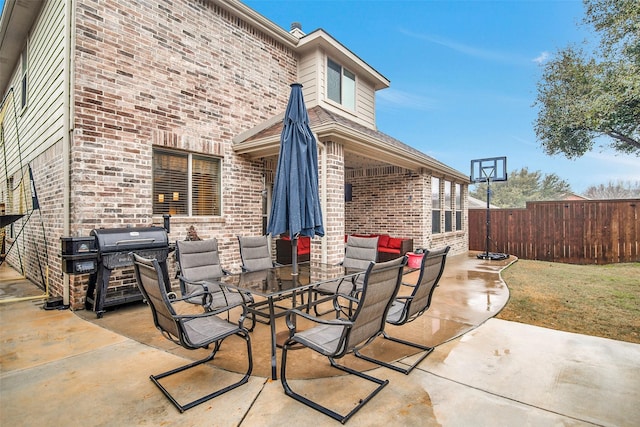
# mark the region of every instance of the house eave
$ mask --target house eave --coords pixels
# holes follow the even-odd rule
[[[322,29],[317,29],[301,38],[296,49],[301,55],[305,53],[319,48],[342,63],[346,67],[350,69],[358,75],[366,75],[374,84],[375,91],[390,87],[390,81],[376,70]]]
[[[437,161],[425,155],[418,154],[414,151],[391,145],[383,141],[339,123],[328,123],[313,127],[312,130],[320,142],[334,141],[343,144],[346,150],[374,160],[379,163],[380,161],[415,171],[429,170],[432,174],[453,178],[461,183],[469,183],[469,177],[452,168]],[[244,142],[235,141],[234,150],[237,154],[248,156],[255,159],[277,156],[279,152],[279,136],[273,135],[267,137]]]
[[[44,3],[39,1],[30,1],[6,0],[3,8],[0,23],[0,93],[5,94],[9,90],[8,85],[26,42],[29,33]]]
[[[249,23],[272,37],[276,40],[293,49],[298,45],[298,38],[288,32],[284,29],[249,7],[237,0],[207,0],[211,3],[221,7]]]

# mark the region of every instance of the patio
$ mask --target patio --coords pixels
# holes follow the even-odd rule
[[[508,300],[508,290],[498,274],[513,258],[503,262],[477,260],[473,254],[450,257],[431,309],[417,321],[398,329],[397,333],[438,347],[408,376],[358,360],[343,360],[391,381],[389,385],[350,421],[348,425],[563,425],[636,425],[640,417],[640,345],[562,332],[492,319]],[[148,375],[179,365],[184,358],[195,359],[199,354],[184,351],[163,338],[153,327],[148,308],[141,304],[110,311],[100,320],[91,311],[44,311],[41,300],[0,303],[1,338],[0,359],[0,425],[169,425],[262,426],[307,423],[311,420],[317,425],[340,425],[284,395],[280,382],[269,380],[268,337],[257,327],[252,339],[255,368],[248,384],[180,415],[148,379]],[[326,359],[309,360],[300,350],[299,363],[291,372],[299,389],[313,382],[312,389],[318,390],[320,380],[330,402],[339,401],[338,395],[346,381],[351,388],[360,386],[348,376],[338,376],[325,369]],[[208,386],[208,379],[237,375],[234,360],[236,340],[228,340],[213,365],[224,369],[204,367],[198,376],[183,380],[184,392]],[[5,264],[0,269],[0,299],[41,293]],[[380,341],[369,350],[392,360],[409,355],[407,348],[391,349],[392,344]]]

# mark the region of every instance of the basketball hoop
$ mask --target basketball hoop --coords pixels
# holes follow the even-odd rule
[[[479,183],[486,182],[487,186],[487,205],[486,230],[485,253],[478,254],[476,258],[488,260],[502,260],[508,258],[509,254],[497,253],[489,253],[490,233],[490,182],[507,181],[507,177],[506,156],[499,157],[471,160],[471,170],[470,181],[474,183]]]

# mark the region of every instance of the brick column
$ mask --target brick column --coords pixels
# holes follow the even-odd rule
[[[329,141],[319,143],[319,185],[324,221],[325,236],[322,240],[318,239],[312,239],[312,255],[315,259],[332,264],[336,264],[342,261],[344,257],[344,155],[343,145]]]

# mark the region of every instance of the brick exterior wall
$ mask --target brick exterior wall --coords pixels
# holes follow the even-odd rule
[[[44,294],[48,286],[50,295],[62,295],[63,290],[62,281],[62,270],[59,256],[60,252],[60,242],[58,238],[62,233],[63,206],[62,201],[63,188],[62,171],[62,143],[57,143],[31,162],[35,188],[38,198],[40,209],[33,210],[28,169],[26,165],[22,172],[14,177],[14,182],[22,182],[22,189],[14,202],[26,205],[21,211],[27,214],[13,224],[13,239],[8,232],[5,251],[11,249],[7,254],[6,261],[42,289]]]
[[[467,210],[463,209],[463,230],[433,235],[431,231],[432,227],[431,194],[431,175],[425,173],[419,174],[397,167],[383,167],[376,169],[362,170],[350,173],[345,177],[345,181],[352,184],[352,201],[345,203],[345,233],[350,234],[356,233],[371,234],[388,234],[395,237],[408,237],[414,239],[414,248],[435,248],[446,245],[452,246],[451,254],[458,254],[468,251],[468,233],[465,229],[467,222]],[[463,205],[466,206],[468,195],[468,187],[463,185]]]
[[[152,216],[152,147],[156,145],[222,157],[222,175],[223,215],[219,217],[172,217],[170,240],[184,239],[191,224],[202,238],[215,237],[219,239],[223,266],[236,271],[240,264],[236,235],[262,234],[263,163],[240,158],[232,150],[232,138],[283,111],[286,106],[291,84],[297,80],[297,58],[291,50],[216,6],[203,2],[180,0],[172,2],[170,7],[165,1],[133,2],[127,0],[85,1],[78,4],[76,15],[75,85],[74,90],[75,121],[71,158],[71,211],[72,235],[88,235],[92,228],[162,225],[162,217]],[[74,278],[72,307],[80,309],[87,277]],[[111,287],[133,283],[131,270],[112,274]]]
[[[346,203],[346,220],[345,229],[347,234],[360,233],[384,233],[397,237],[413,237],[421,234],[421,205],[422,197],[419,176],[406,172],[400,168],[392,168],[393,172],[387,173],[383,170],[369,170],[365,176],[355,176],[346,180],[352,184],[352,201]]]

